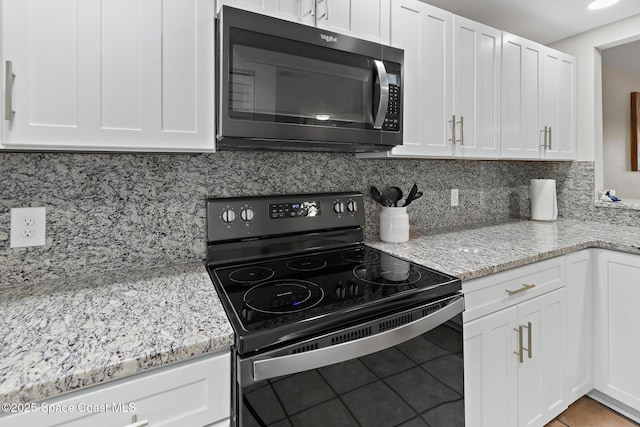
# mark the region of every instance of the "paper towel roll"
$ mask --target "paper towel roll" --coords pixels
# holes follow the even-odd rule
[[[556,181],[551,179],[530,179],[530,186],[531,208],[531,220],[548,221],[553,221],[557,219]]]

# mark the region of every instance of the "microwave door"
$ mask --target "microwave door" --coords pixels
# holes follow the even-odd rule
[[[385,66],[383,62],[378,60],[374,60],[375,69],[377,74],[376,81],[375,95],[378,99],[377,110],[374,111],[374,116],[375,118],[373,126],[374,129],[382,129],[388,108],[389,98],[389,81]]]

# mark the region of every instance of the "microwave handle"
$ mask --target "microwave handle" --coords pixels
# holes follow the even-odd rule
[[[374,112],[375,118],[373,126],[374,129],[381,129],[385,119],[389,101],[389,84],[387,72],[383,62],[379,60],[374,60],[374,62],[380,83],[380,97],[377,112]]]

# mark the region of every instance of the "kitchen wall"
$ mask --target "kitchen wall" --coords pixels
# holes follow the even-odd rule
[[[357,160],[351,154],[222,152],[213,154],[190,155],[37,153],[0,153],[0,286],[71,277],[86,273],[99,273],[116,269],[142,268],[173,263],[200,262],[205,256],[205,201],[207,197],[334,191],[359,191],[366,194],[367,236],[376,238],[378,208],[368,195],[370,186],[398,185],[406,192],[415,181],[426,195],[408,208],[414,231],[507,220],[511,217],[529,217],[528,182],[533,176],[558,179],[560,216],[639,224],[638,211],[611,213],[593,206],[593,162],[528,162],[429,160]],[[9,207],[47,206],[47,232],[46,247],[9,249]],[[449,206],[451,188],[460,188],[460,206],[455,208]]]
[[[631,171],[630,148],[631,131],[630,104],[630,92],[640,92],[640,76],[615,67],[603,65],[603,144],[604,148],[603,153],[604,188],[616,190],[616,195],[623,199],[640,199],[640,172]]]

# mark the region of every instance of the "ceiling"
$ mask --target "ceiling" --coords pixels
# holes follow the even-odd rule
[[[608,8],[599,10],[590,10],[586,7],[592,0],[439,0],[423,0],[424,2],[452,12],[456,14],[546,45],[572,36],[640,13],[640,0],[621,0],[616,4]]]

